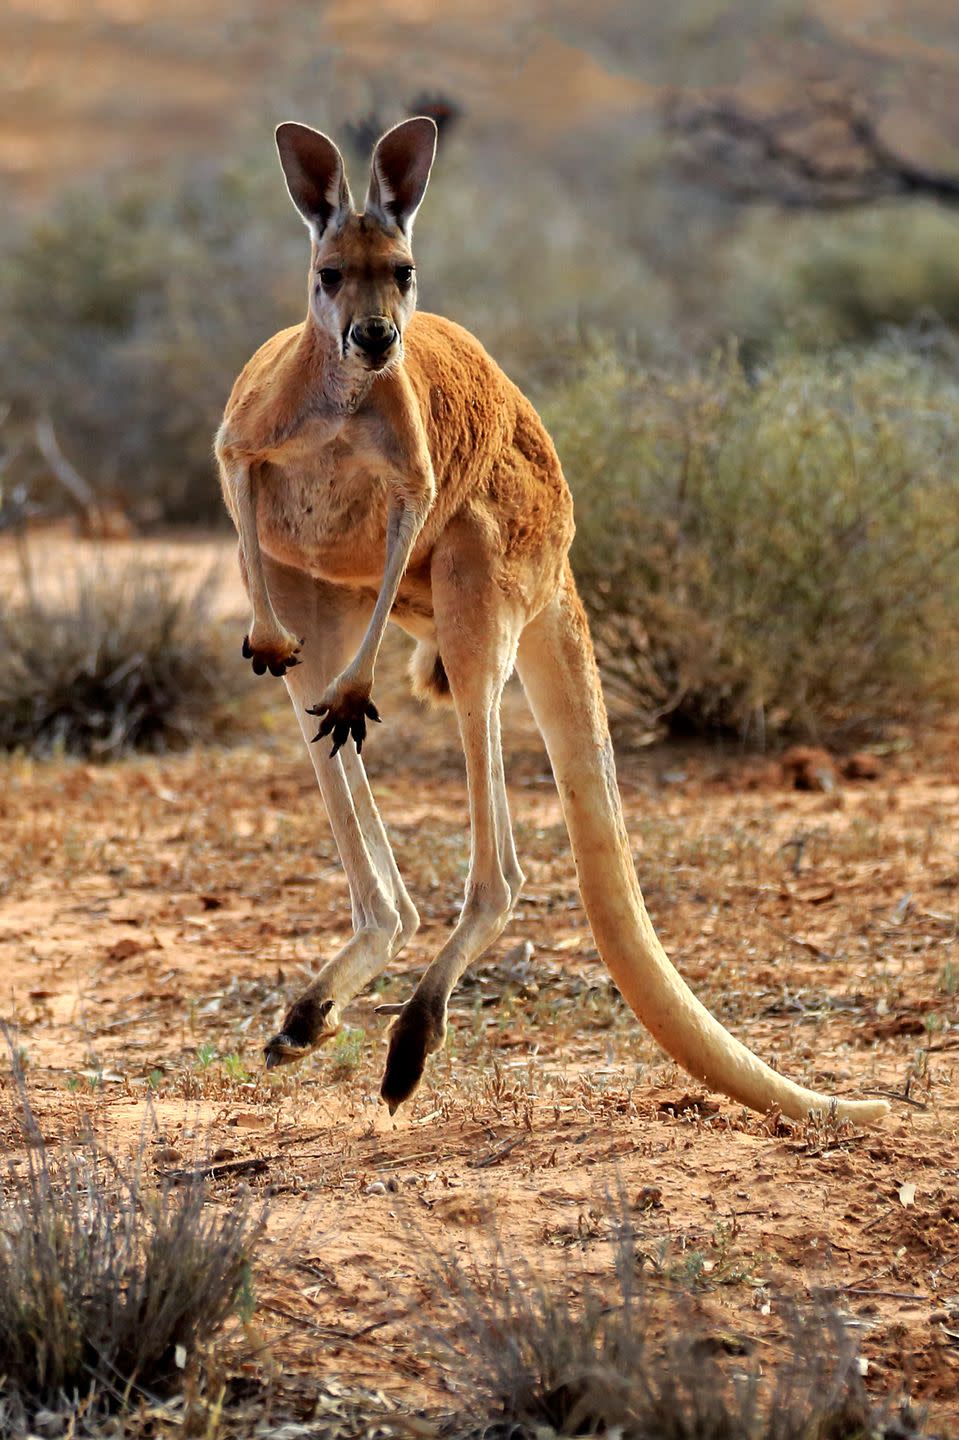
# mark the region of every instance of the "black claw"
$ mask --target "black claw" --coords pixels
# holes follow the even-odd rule
[[[273,662],[269,662],[268,667],[272,676],[280,678],[285,674],[288,662],[278,661]]]
[[[305,708],[305,713],[314,716],[321,716],[326,713],[328,707],[317,704]]]
[[[252,661],[252,667],[255,674],[261,676],[266,673],[267,663],[261,657],[255,656]]]
[[[324,737],[330,734],[333,730],[337,722],[335,716],[331,711],[325,714],[320,724],[318,733],[319,737]]]
[[[371,700],[366,703],[365,712],[367,717],[376,723],[382,723],[381,717],[374,703]]]
[[[337,721],[332,727],[332,734],[334,743],[330,753],[330,758],[334,757],[350,736],[350,721]]]
[[[249,637],[245,635],[242,645],[242,655],[244,659],[252,659],[253,655],[253,651],[250,645]]]
[[[291,668],[300,664],[302,660],[296,655],[292,655],[285,663],[287,668]]]

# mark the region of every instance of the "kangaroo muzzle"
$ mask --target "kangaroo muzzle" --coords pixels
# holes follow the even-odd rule
[[[371,317],[366,320],[355,322],[350,330],[350,339],[356,348],[375,365],[383,363],[398,342],[399,334],[393,322],[385,317]]]

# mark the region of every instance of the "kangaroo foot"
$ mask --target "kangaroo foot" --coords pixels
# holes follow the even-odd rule
[[[418,998],[415,994],[398,1015],[391,1028],[387,1061],[380,1094],[392,1113],[414,1093],[422,1078],[428,1056],[442,1048],[446,1034],[446,1006],[444,1000],[434,996]]]
[[[289,1010],[280,1031],[264,1046],[265,1068],[270,1069],[299,1060],[335,1035],[340,1027],[339,1012],[332,998],[321,999],[308,993],[296,1000]]]

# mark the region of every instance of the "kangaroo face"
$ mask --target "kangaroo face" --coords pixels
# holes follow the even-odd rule
[[[310,310],[315,322],[335,343],[344,362],[368,371],[380,372],[402,358],[402,335],[416,308],[415,266],[410,245],[396,225],[386,227],[375,213],[357,214],[351,211],[337,230],[330,226],[314,249],[310,275]]]
[[[374,150],[365,205],[361,213],[354,207],[341,154],[329,137],[295,122],[280,125],[276,133],[278,151],[292,201],[309,228],[313,242],[310,275],[310,313],[315,324],[331,339],[345,366],[364,372],[379,372],[402,359],[402,335],[415,309],[416,285],[411,243],[413,220],[425,193],[436,147],[436,126],[430,118],[418,117],[401,123],[382,137]]]

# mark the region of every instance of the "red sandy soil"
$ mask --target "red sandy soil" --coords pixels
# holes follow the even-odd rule
[[[784,1123],[709,1097],[668,1063],[618,999],[592,945],[546,761],[518,691],[509,693],[505,723],[512,808],[529,883],[510,931],[455,995],[450,1043],[414,1100],[392,1120],[376,1099],[387,1024],[373,1006],[405,997],[454,920],[465,874],[465,789],[451,716],[424,712],[405,696],[400,642],[389,653],[376,696],[387,723],[369,741],[369,773],[424,926],[385,980],[350,1006],[341,1038],[296,1069],[264,1073],[258,1049],[305,978],[349,933],[349,903],[329,829],[280,684],[264,678],[243,708],[258,720],[239,745],[104,765],[6,758],[0,786],[0,966],[3,1015],[15,1026],[42,1131],[53,1148],[71,1147],[87,1122],[110,1147],[130,1147],[155,1113],[157,1173],[209,1156],[266,1161],[259,1169],[214,1182],[224,1196],[243,1183],[272,1192],[260,1313],[281,1366],[441,1405],[443,1385],[396,1315],[441,1305],[408,1234],[444,1253],[465,1254],[493,1215],[506,1248],[571,1290],[609,1271],[610,1189],[625,1195],[651,1288],[692,1285],[705,1324],[742,1338],[764,1364],[774,1362],[785,1331],[778,1304],[827,1290],[850,1321],[876,1394],[909,1392],[940,1426],[959,1423],[959,953],[959,731],[903,738],[880,755],[880,777],[816,793],[790,789],[777,762],[701,747],[618,747],[627,818],[649,907],[668,950],[697,992],[730,1029],[789,1074],[832,1092],[894,1096],[892,1116],[868,1130]],[[244,619],[228,541],[136,544],[132,554],[165,558],[188,575],[218,556],[228,569],[222,609],[238,639]],[[22,1147],[12,1090],[0,1089],[2,1142],[15,1153]],[[78,546],[59,537],[45,541],[45,573],[58,573]],[[0,552],[0,576],[9,592],[11,554]]]

